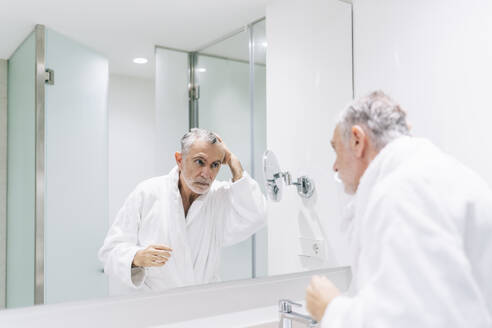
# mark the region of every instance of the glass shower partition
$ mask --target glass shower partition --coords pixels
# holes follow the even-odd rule
[[[7,213],[7,233],[6,308],[34,305],[35,248],[35,148],[35,90],[36,36],[33,31],[17,49],[8,60],[8,143]]]
[[[108,226],[107,108],[108,63],[106,58],[86,47],[38,24],[35,29],[8,60],[8,130],[7,255],[6,304],[8,308],[91,298],[107,295],[107,282],[96,254],[104,239]]]
[[[244,28],[229,36],[204,48],[196,54],[195,71],[195,83],[199,85],[198,113],[197,126],[216,132],[222,137],[230,149],[240,159],[244,169],[261,184],[261,155],[266,147],[266,78],[265,59],[266,47],[264,19]],[[266,228],[254,236],[238,244],[222,249],[221,276],[222,280],[243,279],[267,275],[267,255]],[[228,180],[232,177],[228,168],[223,168],[217,178],[221,180]],[[260,42],[259,47],[255,44]]]

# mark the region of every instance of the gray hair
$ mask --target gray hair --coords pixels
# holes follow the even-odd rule
[[[207,130],[198,128],[193,128],[181,138],[181,152],[183,157],[188,153],[191,146],[195,141],[199,140],[203,140],[209,142],[210,144],[214,144],[218,142],[218,138],[216,134]]]
[[[371,93],[367,96],[353,102],[342,112],[339,122],[338,122],[346,141],[349,140],[352,126],[359,124],[363,126],[370,135],[371,139],[374,143],[376,149],[380,150],[390,142],[398,137],[403,136],[410,135],[409,128],[406,119],[406,113],[401,107],[382,91],[376,91]]]

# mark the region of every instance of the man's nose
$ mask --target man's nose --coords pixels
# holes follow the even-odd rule
[[[211,175],[211,170],[208,166],[204,166],[201,171],[201,176],[204,178],[209,179]]]

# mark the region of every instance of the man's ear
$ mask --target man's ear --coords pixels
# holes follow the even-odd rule
[[[183,161],[182,154],[179,152],[175,152],[175,159],[178,166],[181,171],[182,168],[182,159]]]
[[[351,129],[351,135],[350,144],[351,150],[353,150],[354,151],[356,156],[360,158],[364,155],[365,147],[366,149],[367,140],[367,136],[363,128],[359,125],[354,125]]]

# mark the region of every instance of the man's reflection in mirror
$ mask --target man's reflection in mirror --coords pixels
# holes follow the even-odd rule
[[[99,252],[99,257],[104,265],[104,270],[120,288],[124,292],[135,290],[146,290],[159,291],[170,288],[219,281],[219,274],[221,248],[243,241],[263,227],[266,222],[266,200],[257,183],[243,169],[240,161],[228,148],[225,143],[217,134],[201,129],[193,129],[181,138],[181,152],[175,152],[176,165],[167,175],[149,179],[140,183],[125,201],[107,235],[103,245]],[[215,179],[222,165],[227,165],[232,173],[232,181],[216,181]]]

